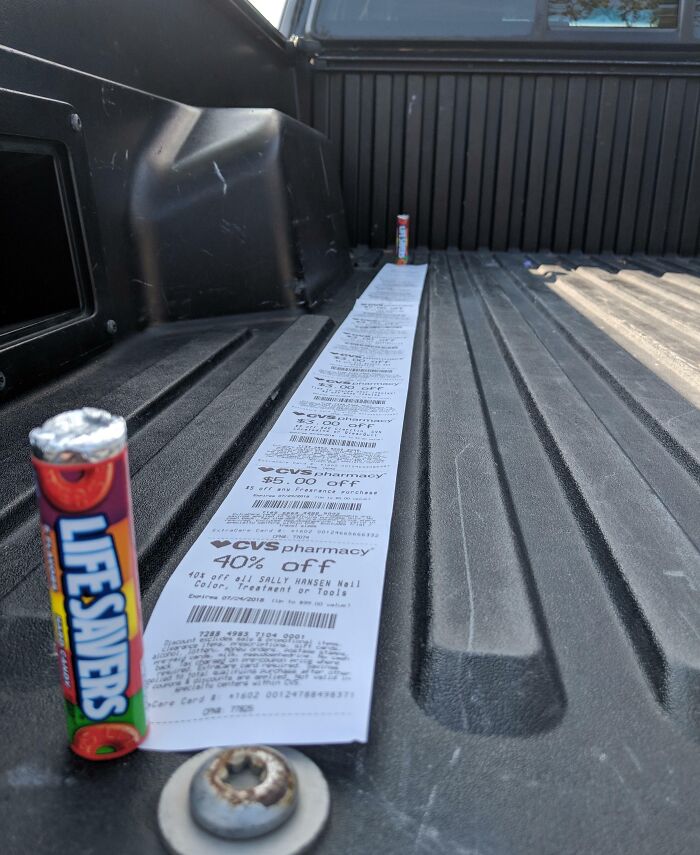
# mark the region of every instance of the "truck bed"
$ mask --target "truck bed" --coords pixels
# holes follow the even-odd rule
[[[700,770],[700,410],[700,264],[682,259],[447,251],[416,254],[431,263],[417,336],[392,527],[369,744],[307,748],[331,783],[332,815],[318,852],[452,852],[456,853],[687,852],[700,848],[700,819],[695,803]],[[387,257],[381,251],[357,250],[355,272],[308,313],[289,310],[165,324],[134,335],[74,372],[17,399],[3,409],[3,477],[0,486],[0,599],[2,736],[0,819],[6,852],[161,852],[155,812],[160,789],[185,755],[140,753],[111,764],[93,765],[71,755],[66,744],[26,439],[28,429],[58,410],[91,403],[128,415],[136,526],[146,620],[170,574],[233,482],[323,344]]]

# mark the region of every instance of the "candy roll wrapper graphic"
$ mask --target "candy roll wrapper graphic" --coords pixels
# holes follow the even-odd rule
[[[409,258],[410,230],[410,216],[407,214],[400,214],[397,216],[396,235],[396,263],[400,265],[408,264]]]
[[[89,760],[116,759],[136,749],[146,736],[147,728],[142,682],[143,632],[124,419],[96,409],[86,408],[57,415],[29,433],[40,514],[42,546],[48,582],[54,634],[66,710],[70,749]]]

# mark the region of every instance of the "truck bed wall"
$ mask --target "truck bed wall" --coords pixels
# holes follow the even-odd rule
[[[696,254],[700,251],[700,67],[697,62],[524,61],[443,59],[421,62],[414,57],[352,58],[329,57],[312,76],[311,124],[328,135],[338,149],[351,241],[381,247],[392,241],[396,214],[402,210],[412,215],[416,243],[433,248],[537,249],[632,252]]]

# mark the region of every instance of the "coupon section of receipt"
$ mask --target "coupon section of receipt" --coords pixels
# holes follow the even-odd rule
[[[212,519],[176,569],[157,602],[145,633],[145,685],[151,732],[142,748],[160,750],[188,750],[238,743],[306,744],[366,741],[382,595],[400,445],[417,320],[427,267],[384,265],[324,349]]]

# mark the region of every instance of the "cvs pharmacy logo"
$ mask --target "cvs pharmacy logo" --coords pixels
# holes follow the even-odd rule
[[[260,471],[267,473],[273,472],[277,474],[306,475],[311,475],[312,471],[308,469],[280,468],[266,467],[258,467]]]

